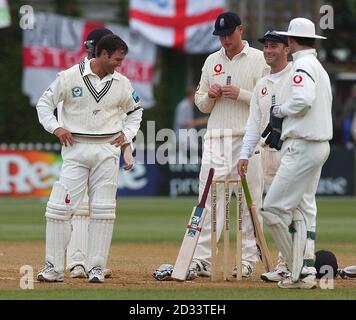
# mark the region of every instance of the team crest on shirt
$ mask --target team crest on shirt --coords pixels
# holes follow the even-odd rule
[[[75,98],[83,96],[83,91],[82,87],[73,87],[72,90],[72,97]]]
[[[263,87],[261,91],[262,96],[265,96],[267,93],[267,88],[265,87]]]
[[[132,92],[132,97],[137,104],[140,100],[139,96],[138,95],[135,90]]]

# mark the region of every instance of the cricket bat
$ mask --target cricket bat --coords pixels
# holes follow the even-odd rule
[[[259,221],[255,206],[253,205],[246,178],[247,177],[241,177],[242,186],[244,192],[247,205],[250,213],[255,235],[257,248],[258,248],[261,260],[263,262],[266,272],[270,272],[273,268],[272,262],[269,250]]]
[[[197,206],[193,207],[192,213],[188,224],[186,230],[181,247],[176,260],[172,274],[172,278],[179,281],[185,281],[189,267],[191,263],[193,256],[205,217],[205,206],[207,198],[214,174],[214,170],[212,167],[209,172],[205,187],[202,196],[201,200]]]

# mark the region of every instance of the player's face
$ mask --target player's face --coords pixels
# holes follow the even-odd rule
[[[283,43],[267,40],[264,42],[263,51],[265,60],[268,65],[272,67],[276,67],[283,63],[287,60],[287,56],[289,51],[288,47],[286,47]]]
[[[121,66],[122,61],[124,60],[126,55],[124,51],[122,50],[116,50],[109,58],[108,54],[105,58],[104,62],[104,66],[106,73],[110,73],[110,74],[114,73],[115,69],[120,66]]]
[[[236,52],[241,48],[242,44],[242,39],[243,27],[240,25],[241,26],[237,26],[235,30],[232,34],[224,36],[220,36],[220,41],[222,45],[227,52]]]

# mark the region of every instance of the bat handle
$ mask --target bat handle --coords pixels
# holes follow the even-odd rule
[[[201,200],[198,205],[198,207],[203,208],[205,208],[205,205],[207,198],[209,192],[210,186],[212,182],[215,170],[213,169],[215,168],[210,168],[208,176],[206,183]]]

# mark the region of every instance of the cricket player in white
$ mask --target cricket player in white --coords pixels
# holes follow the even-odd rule
[[[322,168],[329,155],[330,150],[329,141],[332,137],[332,116],[331,112],[332,98],[330,81],[328,75],[316,57],[316,51],[313,47],[316,38],[325,39],[324,37],[315,35],[315,26],[310,20],[303,18],[297,18],[290,21],[288,32],[278,32],[279,34],[288,36],[288,42],[293,58],[293,73],[288,87],[289,97],[285,102],[272,108],[270,124],[276,119],[283,119],[282,130],[280,137],[283,142],[281,163],[265,199],[261,213],[270,229],[273,238],[286,260],[291,276],[277,283],[280,288],[301,288],[310,289],[316,287],[316,271],[314,267],[303,268],[308,232],[311,223],[315,223],[315,216],[311,217],[310,213],[317,213],[307,208],[311,205],[310,199],[314,199]],[[279,134],[277,129],[272,126],[271,135]]]
[[[257,40],[263,44],[263,51],[266,62],[271,68],[270,73],[258,81],[254,89],[250,105],[250,111],[245,134],[238,164],[238,171],[241,176],[245,176],[248,171],[249,158],[252,156],[257,144],[261,145],[261,152],[263,165],[264,189],[268,190],[276,173],[280,163],[280,152],[277,150],[266,145],[261,137],[262,133],[268,124],[271,105],[271,97],[274,95],[278,105],[286,100],[288,93],[286,85],[292,76],[292,66],[288,63],[287,58],[289,53],[288,40],[286,36],[279,35],[274,31],[267,31],[263,37]],[[280,253],[278,264],[275,270],[261,275],[262,279],[269,281],[280,281],[289,274],[286,264]]]
[[[292,65],[288,63],[287,58],[289,51],[287,36],[278,35],[276,31],[268,31],[259,41],[264,44],[263,50],[266,62],[271,68],[270,74],[261,79],[255,87],[250,106],[250,112],[242,147],[238,168],[239,174],[243,176],[246,172],[248,167],[248,159],[252,154],[258,142],[261,146],[264,178],[264,190],[267,192],[279,167],[281,155],[280,151],[273,148],[265,144],[265,139],[261,139],[261,135],[268,124],[270,112],[272,95],[274,95],[276,104],[281,104],[287,100],[288,94],[288,85],[293,73]],[[263,273],[260,279],[267,281],[278,282],[289,276],[289,271],[286,262],[281,253],[278,253],[278,263],[275,269],[270,272]],[[315,235],[316,222],[314,218],[314,222],[310,221],[308,232],[308,236],[304,262],[306,268],[314,267]],[[315,197],[311,196],[308,200],[309,205],[306,210],[311,211],[308,215],[316,218],[316,209]]]
[[[229,179],[239,179],[236,168],[249,111],[249,107],[252,91],[258,80],[266,74],[269,69],[264,60],[262,52],[249,46],[248,42],[242,40],[243,29],[240,18],[232,12],[225,12],[218,16],[215,23],[215,30],[213,34],[220,37],[222,48],[208,57],[202,69],[201,79],[195,97],[195,102],[200,111],[210,114],[207,127],[207,132],[204,138],[204,144],[199,186],[200,198],[204,188],[210,167],[215,168],[214,179],[220,180]],[[193,258],[192,268],[197,270],[197,274],[201,276],[210,276],[211,252],[211,203],[207,200],[206,207],[207,212],[199,239]],[[242,228],[243,234],[242,275],[247,278],[251,275],[255,264],[258,260],[258,253],[254,236],[252,222],[245,202],[243,208]],[[253,201],[258,205],[262,200],[262,167],[260,159],[260,153],[257,147],[250,163],[253,168],[247,177],[251,190]],[[224,214],[223,205],[224,201],[223,186],[219,185],[217,191],[217,239],[219,239],[223,228]],[[233,190],[230,186],[230,196]]]
[[[66,251],[66,268],[69,272],[70,277],[75,278],[86,278],[87,276],[85,269],[87,257],[88,245],[88,235],[90,218],[89,207],[89,199],[87,193],[86,193],[81,203],[73,213],[71,220],[71,225],[72,229],[71,238]],[[87,51],[87,56],[84,61],[94,58],[96,55],[95,53],[96,47],[101,38],[108,34],[113,34],[112,31],[106,28],[97,28],[88,33],[86,40],[84,44]],[[123,154],[124,162],[123,170],[130,170],[133,166],[134,160],[132,155],[133,147],[132,142],[121,146],[121,150]],[[103,271],[106,279],[112,275],[112,269],[105,268]],[[59,125],[62,125],[61,120],[61,108],[62,102],[57,108],[57,112],[59,123]],[[126,114],[122,116],[126,119]]]
[[[78,207],[87,192],[89,196],[90,218],[88,241],[88,253],[86,269],[89,275],[89,282],[104,282],[104,271],[109,252],[115,216],[117,186],[118,182],[118,165],[121,146],[132,140],[137,133],[142,117],[142,110],[139,106],[139,99],[128,79],[115,71],[116,67],[120,66],[128,50],[126,43],[115,35],[107,35],[101,39],[97,47],[97,57],[59,73],[57,80],[42,96],[36,106],[40,123],[44,125],[45,129],[58,137],[62,146],[63,164],[59,180],[54,185],[46,208],[46,264],[37,277],[38,281],[60,282],[64,280],[64,263],[65,251],[70,239],[71,228],[70,221],[72,214]],[[61,127],[53,113],[60,100],[64,102],[61,113],[63,126]],[[124,113],[129,114],[124,123],[122,117]]]

